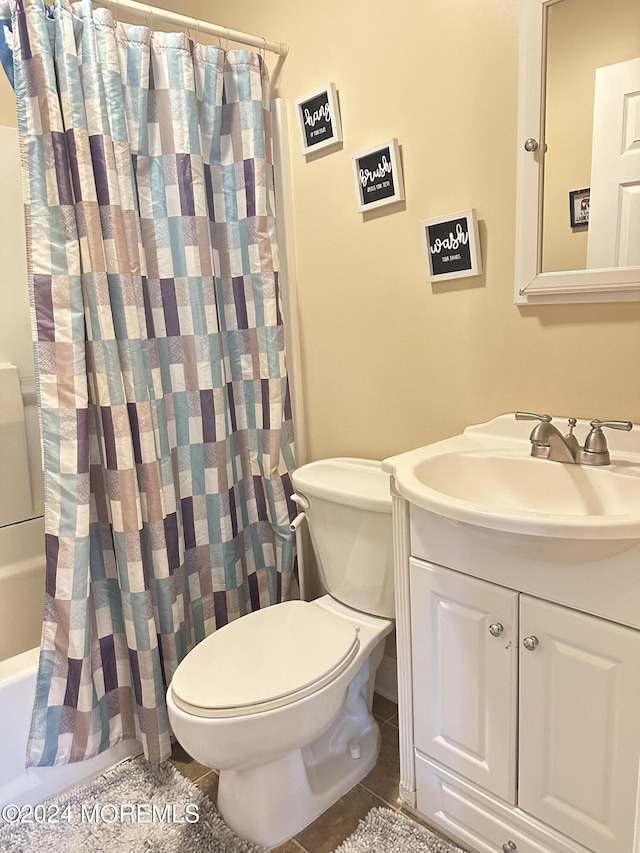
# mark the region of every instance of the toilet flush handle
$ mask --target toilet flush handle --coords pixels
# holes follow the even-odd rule
[[[290,499],[302,509],[290,524],[290,530],[295,533],[296,549],[298,564],[298,576],[299,594],[302,601],[306,600],[306,590],[304,566],[303,553],[303,546],[301,528],[301,524],[306,518],[305,510],[309,508],[309,500],[305,497],[294,492]]]
[[[306,516],[305,512],[300,512],[290,523],[289,527],[292,532],[295,532],[303,521],[305,520]]]

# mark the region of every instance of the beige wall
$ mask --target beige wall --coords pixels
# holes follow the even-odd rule
[[[517,66],[519,3],[515,0],[407,0],[392,4],[384,2],[265,0],[196,0],[180,4],[180,11],[290,43],[290,54],[283,63],[268,54],[275,92],[290,102],[325,82],[336,82],[341,103],[345,139],[343,149],[307,160],[299,153],[296,127],[291,128],[303,373],[308,423],[309,455],[314,458],[340,454],[382,457],[453,435],[466,425],[518,408],[585,417],[640,419],[640,304],[520,307],[513,306],[514,234],[515,230]],[[434,286],[425,281],[418,221],[470,207],[478,208],[484,275]],[[372,212],[365,217],[357,212],[349,155],[393,136],[401,142],[407,201],[392,213]]]
[[[268,56],[278,94],[292,101],[325,82],[335,82],[340,96],[345,141],[342,150],[304,161],[292,127],[293,163],[299,293],[310,457],[340,454],[382,457],[454,434],[466,424],[519,408],[586,417],[640,418],[640,304],[514,307],[513,290],[517,131],[516,122],[519,3],[515,0],[407,0],[398,3],[327,0],[322,4],[287,0],[238,0],[233,5],[217,0],[201,4],[209,19],[290,43],[290,54],[278,69],[276,57]],[[425,282],[418,221],[469,207],[477,207],[485,274],[435,286]],[[364,217],[356,210],[349,155],[394,135],[401,141],[407,200],[402,210]]]

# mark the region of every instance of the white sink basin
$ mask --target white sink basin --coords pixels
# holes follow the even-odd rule
[[[486,424],[470,427],[460,436],[385,460],[382,467],[394,476],[398,492],[413,504],[452,520],[504,532],[572,539],[640,539],[640,431],[616,437],[608,433],[612,464],[600,468],[560,463],[531,458],[529,436],[532,425],[516,422],[513,416],[502,416]],[[576,434],[582,443],[589,428],[587,422],[579,422]],[[554,418],[554,423],[561,425],[562,419]]]

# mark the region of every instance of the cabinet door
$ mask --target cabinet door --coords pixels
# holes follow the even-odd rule
[[[534,650],[520,649],[520,757],[519,804],[522,809],[546,822],[597,853],[620,853],[632,850],[640,749],[640,632],[588,615],[522,595],[521,600],[521,637],[538,639]]]
[[[518,593],[432,564],[411,560],[410,572],[414,703],[414,736],[417,749],[508,802],[515,803],[516,759],[516,722]]]

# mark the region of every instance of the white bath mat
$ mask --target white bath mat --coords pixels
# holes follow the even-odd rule
[[[88,783],[77,786],[64,794],[46,801],[29,812],[25,806],[15,818],[15,810],[3,809],[2,819],[14,821],[0,826],[0,853],[188,853],[261,853],[266,849],[240,839],[226,826],[210,799],[194,784],[181,775],[170,762],[154,766],[142,758],[134,758],[126,761]]]
[[[442,839],[409,818],[385,808],[373,808],[353,834],[338,847],[335,853],[466,853],[462,849]]]
[[[154,766],[141,757],[127,760],[96,778],[32,808],[3,808],[1,817],[7,822],[0,826],[0,853],[188,853],[266,853],[267,849],[238,838],[226,825],[210,799],[169,762]],[[355,832],[334,853],[465,853],[461,849],[439,838],[412,820],[389,809],[377,808],[371,810]]]

